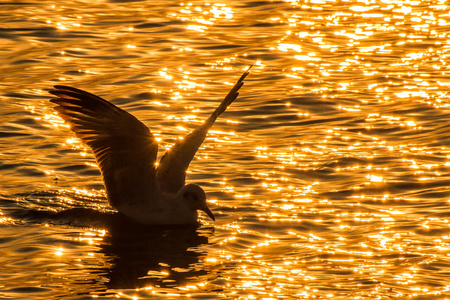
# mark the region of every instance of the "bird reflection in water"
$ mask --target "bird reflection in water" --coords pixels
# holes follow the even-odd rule
[[[186,285],[190,282],[197,282],[199,277],[208,273],[207,269],[197,267],[207,253],[196,250],[200,245],[208,243],[208,236],[214,231],[213,227],[202,228],[200,234],[198,225],[180,226],[151,226],[145,227],[121,217],[121,221],[114,220],[109,228],[109,235],[105,237],[100,246],[103,253],[107,256],[112,258],[112,266],[107,272],[110,281],[105,285],[110,289],[119,289],[140,288],[152,286],[167,288]]]
[[[8,211],[8,218],[26,220],[32,223],[44,223],[53,226],[65,226],[69,225],[76,230],[85,231],[81,228],[88,228],[88,234],[95,228],[105,233],[95,241],[95,252],[99,254],[101,260],[94,269],[88,267],[86,271],[97,274],[98,279],[105,277],[107,289],[130,289],[152,287],[168,288],[198,283],[199,276],[208,275],[208,269],[201,266],[206,256],[206,252],[199,251],[200,246],[208,243],[208,237],[213,234],[214,227],[202,226],[198,224],[186,225],[146,226],[135,222],[118,213],[110,212],[102,212],[95,209],[79,207],[57,212],[41,209],[17,209]],[[82,238],[75,238],[81,241],[86,240]],[[69,261],[74,258],[65,257]],[[102,293],[107,291],[96,291]]]

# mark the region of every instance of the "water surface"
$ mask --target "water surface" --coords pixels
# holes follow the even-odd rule
[[[443,1],[224,1],[215,3],[204,1],[43,1],[31,2],[5,2],[0,5],[0,248],[0,297],[16,299],[144,299],[149,298],[314,299],[446,299],[450,293],[450,167],[450,114],[449,45],[450,7]],[[90,150],[77,139],[52,109],[48,90],[55,84],[69,85],[96,93],[128,111],[148,125],[160,143],[160,154],[208,117],[249,64],[255,64],[237,100],[216,123],[190,167],[187,180],[205,187],[216,223],[201,215],[199,227],[142,228],[118,216],[107,203],[101,177]]]

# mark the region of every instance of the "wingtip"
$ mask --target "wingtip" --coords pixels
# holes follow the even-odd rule
[[[53,88],[55,90],[64,90],[71,89],[71,87],[63,85],[54,85]]]
[[[253,66],[253,64],[249,66],[244,73],[240,78],[238,81],[238,83],[243,83],[243,82],[246,77],[250,72],[250,70]]]
[[[66,91],[70,91],[71,88],[67,86],[61,85],[54,85],[53,88],[48,91],[49,93],[58,97],[59,97]]]
[[[47,92],[53,95],[58,97],[61,92],[59,89],[51,89]]]

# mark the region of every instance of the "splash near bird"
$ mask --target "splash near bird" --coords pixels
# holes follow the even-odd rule
[[[188,224],[196,223],[198,218],[198,210],[202,210],[214,221],[215,217],[207,205],[205,192],[201,187],[195,184],[185,184],[186,172],[191,161],[215,121],[239,95],[238,91],[243,86],[244,80],[249,73],[251,65],[233,87],[222,102],[205,122],[167,151],[156,166],[158,147],[157,142],[149,128],[132,115],[100,97],[76,88],[60,85],[54,86],[50,93],[57,97],[49,100],[56,104],[55,109],[63,120],[70,125],[71,130],[86,144],[90,147],[100,168],[103,178],[109,203],[120,213],[137,222],[149,225],[165,225]]]

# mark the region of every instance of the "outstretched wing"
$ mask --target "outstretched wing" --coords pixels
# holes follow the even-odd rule
[[[57,97],[49,100],[57,105],[55,109],[61,118],[67,122],[75,134],[79,138],[91,148],[102,173],[108,197],[110,204],[116,208],[122,204],[137,204],[159,198],[159,190],[157,186],[155,161],[157,156],[157,142],[147,127],[132,115],[99,97],[78,89],[66,86],[57,85],[49,92]]]
[[[227,108],[239,95],[238,91],[244,83],[245,77],[249,74],[250,66],[233,87],[222,102],[207,120],[207,121],[197,128],[191,133],[178,142],[169,150],[163,156],[157,169],[157,177],[161,190],[168,193],[176,193],[185,183],[186,172],[191,161],[204,140],[208,131],[214,123],[218,116],[222,114]]]

